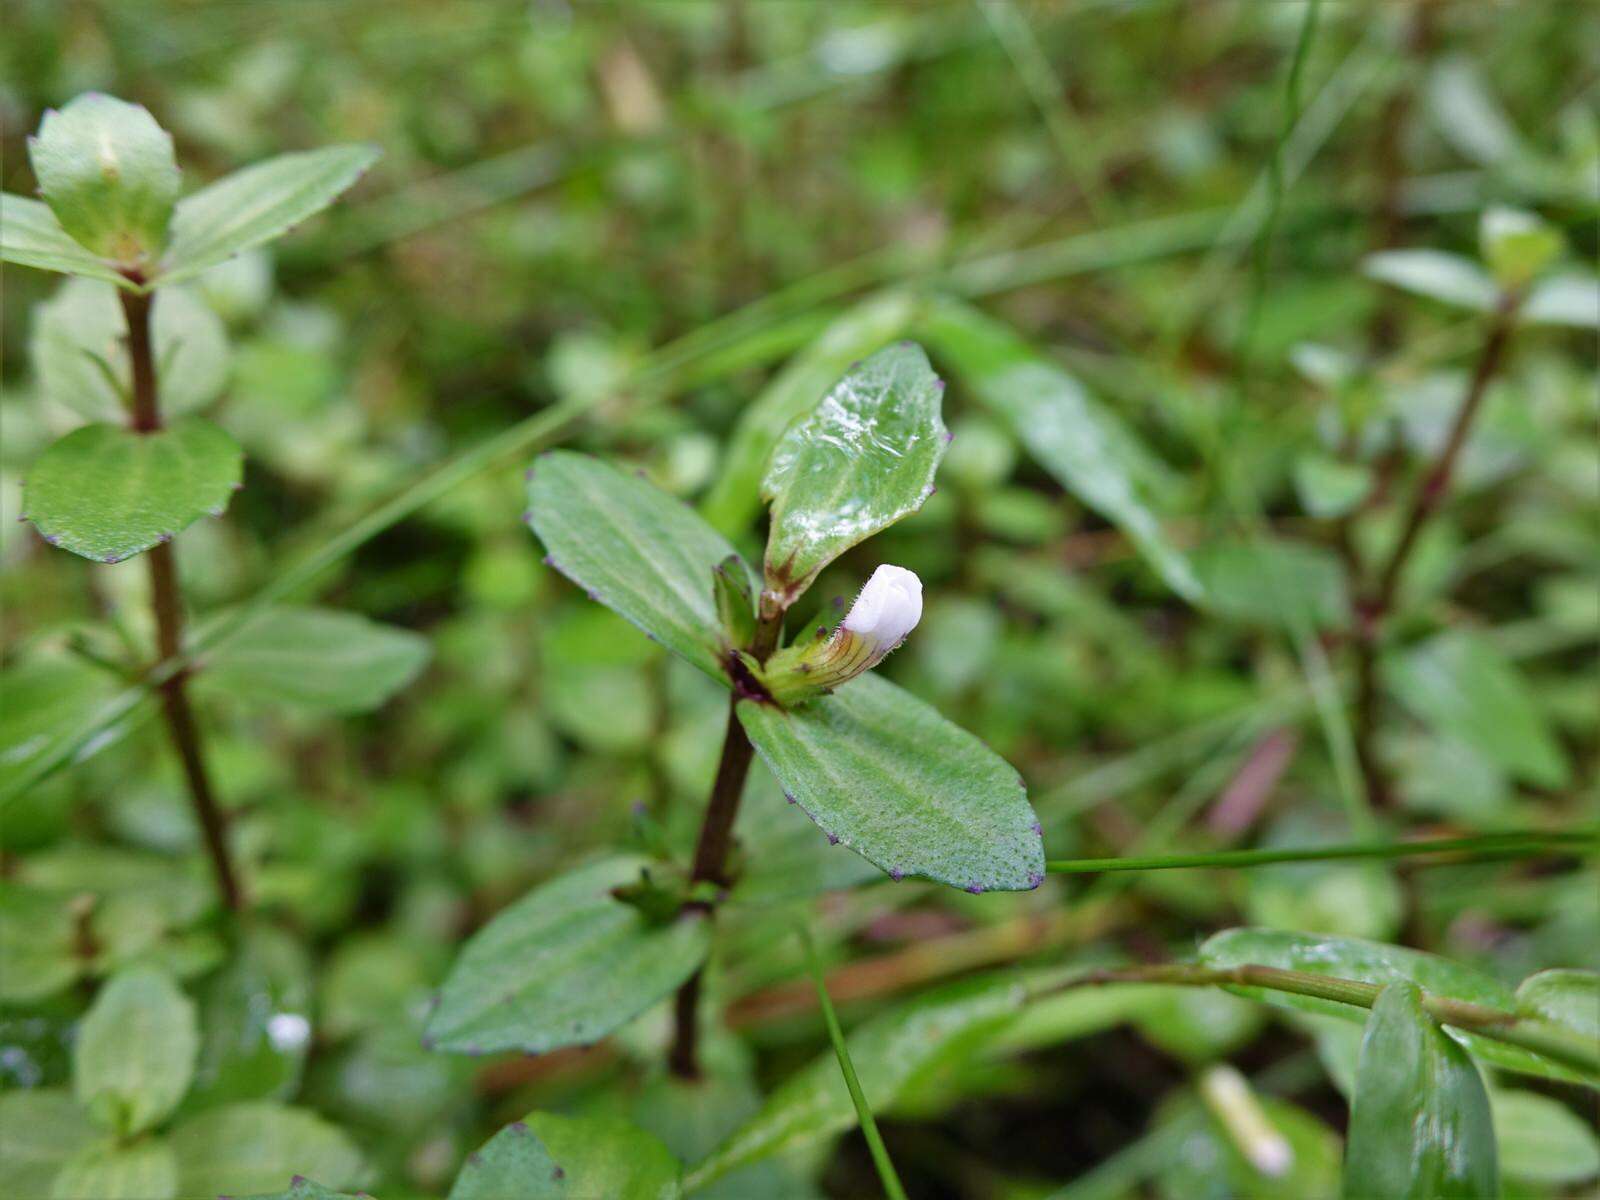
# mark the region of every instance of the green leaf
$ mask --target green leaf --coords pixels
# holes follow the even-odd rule
[[[146,1140],[126,1146],[109,1141],[84,1149],[67,1162],[55,1179],[50,1195],[55,1200],[170,1200],[177,1195],[178,1173],[175,1157],[169,1145],[159,1140]]]
[[[611,888],[636,882],[649,860],[621,855],[580,868],[540,886],[496,916],[467,942],[454,964],[424,1032],[438,1049],[473,1054],[510,1050],[538,1053],[566,1046],[592,1043],[627,1023],[683,983],[701,964],[709,950],[710,932],[704,916],[692,912],[664,925],[650,925],[637,909],[611,897]]]
[[[1252,540],[1219,540],[1206,543],[1193,563],[1204,585],[1207,606],[1217,613],[1238,620],[1291,629],[1321,629],[1338,627],[1348,620],[1349,606],[1344,574],[1336,555],[1322,547],[1278,538],[1259,537]]]
[[[1123,531],[1168,587],[1189,601],[1199,600],[1203,589],[1187,560],[1162,527],[1173,483],[1166,467],[1112,411],[1098,403],[1069,373],[1035,350],[1006,325],[954,301],[942,301],[925,329],[934,350],[984,403],[1005,418],[1032,455],[1062,487]]]
[[[379,155],[377,148],[365,145],[341,145],[279,156],[233,173],[178,203],[173,220],[171,243],[161,265],[158,281],[166,285],[187,279],[243,251],[272,240],[323,209],[354,184]]]
[[[169,1139],[179,1164],[179,1194],[186,1198],[266,1192],[283,1188],[296,1175],[318,1178],[334,1189],[360,1183],[364,1170],[361,1156],[345,1133],[306,1110],[265,1102],[230,1104],[205,1112],[178,1125]]]
[[[1566,1026],[1595,1039],[1600,1039],[1600,972],[1573,969],[1554,969],[1539,972],[1526,978],[1518,988],[1515,997],[1517,1009],[1522,1013],[1539,1017]]]
[[[1386,251],[1371,255],[1363,263],[1364,272],[1373,279],[1451,306],[1486,312],[1493,309],[1498,300],[1499,290],[1488,274],[1475,262],[1454,254],[1425,249]]]
[[[126,342],[128,329],[115,289],[97,280],[73,279],[64,284],[51,299],[37,308],[31,350],[44,393],[91,421],[120,421],[126,413],[126,397],[131,394],[131,368]],[[228,381],[229,351],[225,329],[216,314],[184,287],[158,292],[153,302],[152,333],[162,411],[168,418],[192,411],[217,398]]]
[[[1315,935],[1277,929],[1239,928],[1216,933],[1201,946],[1200,960],[1210,966],[1227,967],[1251,963],[1371,983],[1411,982],[1432,995],[1462,1000],[1508,1011],[1518,1011],[1517,999],[1507,987],[1478,969],[1420,951],[1356,938]],[[1446,1032],[1486,1062],[1522,1073],[1594,1086],[1598,1081],[1532,1051],[1450,1027]],[[1272,1005],[1355,1020],[1364,1019],[1365,1011],[1359,1007],[1266,989],[1240,987],[1228,989]]]
[[[917,307],[913,295],[902,290],[871,296],[834,319],[804,351],[794,357],[743,410],[730,439],[722,471],[703,503],[700,511],[715,528],[731,536],[744,530],[758,511],[760,484],[775,445],[792,423],[814,409],[819,399],[852,365],[904,333]]]
[[[990,978],[943,987],[869,1021],[851,1033],[846,1042],[863,1091],[876,1113],[888,1109],[941,1066],[980,1043],[1019,1013],[1027,993],[1014,978]],[[757,1114],[737,1130],[684,1180],[691,1192],[740,1167],[829,1138],[856,1125],[856,1111],[831,1048],[775,1090]]]
[[[1600,1173],[1600,1142],[1592,1128],[1558,1100],[1531,1092],[1510,1090],[1492,1092],[1490,1100],[1501,1171],[1505,1177],[1521,1182],[1557,1186],[1581,1184]]]
[[[232,438],[218,427],[198,417],[186,417],[157,432],[144,434],[106,424],[86,425],[56,442],[39,457],[25,483],[23,513],[47,541],[85,557],[108,563],[121,561],[177,534],[204,515],[221,515],[242,477],[242,453]]]
[[[351,1193],[329,1189],[320,1184],[303,1177],[297,1177],[286,1190],[273,1193],[241,1198],[241,1200],[372,1200],[364,1193]]]
[[[25,772],[30,762],[50,747],[56,737],[76,727],[81,718],[117,691],[118,680],[106,671],[90,665],[78,657],[32,657],[7,668],[0,684],[0,786],[6,786]],[[6,981],[0,977],[0,994],[4,994]]]
[[[573,1200],[590,1196],[607,1200],[673,1200],[680,1195],[678,1161],[655,1137],[625,1121],[610,1117],[572,1117],[536,1112],[501,1130],[471,1157],[449,1193],[449,1200]]]
[[[1445,631],[1385,663],[1387,682],[1404,706],[1441,734],[1464,742],[1512,775],[1536,786],[1555,788],[1566,786],[1571,776],[1569,763],[1517,667],[1484,636],[1467,628]]]
[[[58,110],[47,110],[37,135],[29,139],[29,153],[40,192],[64,230],[93,254],[119,263],[134,264],[156,256],[162,247],[181,181],[170,136],[144,108],[98,93],[86,93]]]
[[[30,1091],[9,1091],[0,1095],[0,1166],[7,1184],[17,1197],[46,1197],[62,1165],[103,1136],[68,1092],[51,1089]],[[13,970],[8,959],[7,970]]]
[[[1294,471],[1296,493],[1304,510],[1311,516],[1327,519],[1346,515],[1353,511],[1366,499],[1372,488],[1373,478],[1371,469],[1364,464],[1343,461],[1323,455],[1307,454],[1296,460]]]
[[[1518,314],[1523,322],[1591,329],[1600,327],[1600,277],[1567,274],[1554,276],[1534,284]]]
[[[941,411],[943,382],[935,375],[921,347],[902,341],[853,366],[808,414],[789,427],[774,449],[760,491],[770,503],[770,529],[765,558],[766,588],[788,606],[810,585],[819,571],[851,547],[919,509],[933,489],[933,479],[947,442]]]
[[[79,1102],[111,1131],[122,1136],[137,1133],[159,1124],[177,1107],[192,1080],[199,1040],[195,1006],[165,972],[152,967],[135,966],[119,971],[102,989],[82,1021],[74,1056],[74,1092]]]
[[[722,664],[725,651],[713,594],[712,571],[734,552],[732,547],[694,512],[649,483],[583,454],[558,450],[539,456],[530,472],[527,521],[546,548],[549,562],[601,602],[715,679],[727,684]]]
[[[1018,773],[974,736],[944,719],[935,709],[887,681],[868,674],[855,679],[834,693],[791,711],[755,701],[741,701],[737,711],[747,735],[786,791],[832,840],[841,842],[893,876],[919,876],[972,891],[1032,889],[1044,879],[1044,857],[1038,824]]]
[[[0,196],[0,260],[23,266],[81,276],[129,286],[129,282],[112,267],[83,247],[67,233],[45,203],[6,192]]]
[[[1409,1200],[1474,1200],[1500,1195],[1494,1131],[1487,1094],[1479,1072],[1464,1050],[1424,1011],[1417,986],[1405,981],[1386,986],[1374,1005],[1363,1037],[1350,1123],[1343,1196],[1351,1200],[1371,1200],[1375,1197]]]
[[[358,614],[318,608],[273,608],[253,618],[247,626],[206,662],[197,679],[210,689],[245,699],[286,703],[317,712],[348,714],[374,710],[413,680],[431,653],[427,638],[413,632],[374,622]]]
[[[202,986],[199,1003],[200,1042],[194,1080],[183,1109],[188,1113],[239,1100],[288,1099],[296,1091],[311,1043],[309,966],[304,949],[286,934],[266,926],[246,931],[227,962]]]
[[[773,905],[882,878],[877,868],[856,854],[842,854],[818,835],[817,827],[796,805],[785,803],[780,786],[770,772],[751,771],[735,828],[741,863],[739,875],[730,894],[729,902],[754,906]]]
[[[65,989],[81,975],[86,965],[77,951],[77,924],[64,898],[0,880],[0,1002],[31,1003]]]

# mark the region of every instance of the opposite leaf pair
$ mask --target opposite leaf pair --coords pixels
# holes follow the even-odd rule
[[[112,282],[136,290],[187,280],[246,249],[273,239],[344,192],[377,157],[375,147],[348,144],[281,156],[235,173],[180,201],[180,178],[171,137],[143,107],[91,92],[46,115],[38,134],[29,140],[30,156],[45,204],[10,194],[0,200],[0,257],[19,264]]]
[[[550,563],[653,638],[738,694],[737,715],[752,743],[794,801],[837,843],[842,842],[897,879],[912,874],[973,891],[1032,889],[1044,876],[1039,829],[1017,773],[983,744],[920,701],[881,679],[856,676],[883,658],[915,624],[921,610],[921,582],[901,568],[881,567],[842,625],[824,640],[767,653],[751,652],[758,623],[774,626],[825,566],[850,547],[921,506],[944,448],[941,387],[919,347],[903,342],[859,364],[778,443],[763,489],[773,513],[758,611],[750,571],[726,540],[693,512],[645,481],[571,451],[546,454],[530,472],[528,520],[547,548]]]

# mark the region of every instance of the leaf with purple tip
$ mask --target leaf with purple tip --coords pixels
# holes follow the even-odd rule
[[[805,706],[790,711],[749,699],[738,704],[739,717],[753,744],[782,785],[829,838],[843,843],[886,872],[919,876],[971,891],[1033,889],[1043,880],[1044,858],[1034,813],[1012,767],[971,734],[946,720],[933,707],[870,673]]]
[[[108,563],[121,561],[168,539],[214,509],[226,507],[242,474],[242,452],[234,440],[218,427],[198,417],[186,417],[157,432],[142,434],[107,424],[86,425],[52,444],[36,461],[24,484],[23,515],[34,523],[44,540],[90,559]]]
[[[748,571],[727,541],[689,508],[644,480],[584,454],[557,450],[537,459],[528,488],[528,523],[545,546],[550,564],[602,603],[725,686],[729,683],[722,665],[726,649],[713,590],[713,572],[721,565]]]

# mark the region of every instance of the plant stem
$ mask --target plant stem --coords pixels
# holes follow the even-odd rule
[[[851,1060],[842,1029],[827,989],[825,980],[809,929],[801,924],[799,931],[807,959],[808,967],[816,986],[818,1001],[839,1066],[858,1116],[862,1131],[887,1197],[891,1200],[906,1200],[906,1194],[885,1146]]]
[[[229,911],[238,913],[243,907],[242,893],[228,847],[225,816],[216,800],[205,765],[201,737],[186,691],[187,666],[164,678],[159,686],[162,709],[174,750],[178,755],[221,898]],[[131,429],[144,435],[160,430],[161,424],[150,321],[152,296],[123,290],[120,294],[127,325],[133,387]],[[170,661],[183,652],[183,602],[171,540],[158,543],[147,552],[159,661]]]
[[[1057,985],[1054,989],[1127,983],[1261,988],[1371,1009],[1384,988],[1378,984],[1253,964],[1221,968],[1184,964],[1159,965],[1093,970]],[[1585,1073],[1600,1074],[1600,1044],[1571,1029],[1496,1008],[1424,992],[1423,1008],[1437,1021],[1534,1052]]]
[[[1381,691],[1378,678],[1378,647],[1383,624],[1394,604],[1405,569],[1424,526],[1443,502],[1460,456],[1490,384],[1501,365],[1515,325],[1515,315],[1521,297],[1508,290],[1498,302],[1467,389],[1442,450],[1415,493],[1399,534],[1372,593],[1358,603],[1356,615],[1356,709],[1354,723],[1357,759],[1363,771],[1369,800],[1375,808],[1386,806],[1390,790],[1375,749]]]
[[[1047,860],[1046,869],[1049,873],[1070,874],[1217,867],[1248,867],[1268,864],[1358,859],[1385,859],[1453,853],[1496,856],[1534,855],[1566,849],[1580,850],[1600,847],[1598,831],[1551,832],[1535,831],[1512,831],[1478,836],[1407,842],[1369,842],[1315,847],[1239,850],[1141,857]]]
[[[723,748],[697,842],[689,883],[711,883],[721,887],[728,885],[727,861],[733,844],[733,830],[754,750],[738,717],[737,707],[742,697],[736,689],[730,696]],[[699,998],[702,988],[703,966],[680,987],[674,1003],[674,1038],[669,1054],[669,1067],[673,1074],[686,1080],[699,1078],[697,1047]],[[781,640],[783,611],[767,612],[763,608],[750,651],[760,661],[764,662]]]

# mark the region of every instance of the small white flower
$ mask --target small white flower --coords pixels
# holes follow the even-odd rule
[[[920,620],[922,612],[922,587],[919,577],[912,571],[889,563],[879,566],[862,590],[843,622],[843,628],[867,641],[875,651],[875,658],[879,658],[899,645]]]
[[[783,704],[797,703],[829,691],[871,669],[900,644],[920,620],[922,612],[922,584],[914,572],[886,563],[876,569],[840,625],[829,636],[819,630],[816,638],[787,648],[772,656],[762,672],[763,682],[774,699]]]

